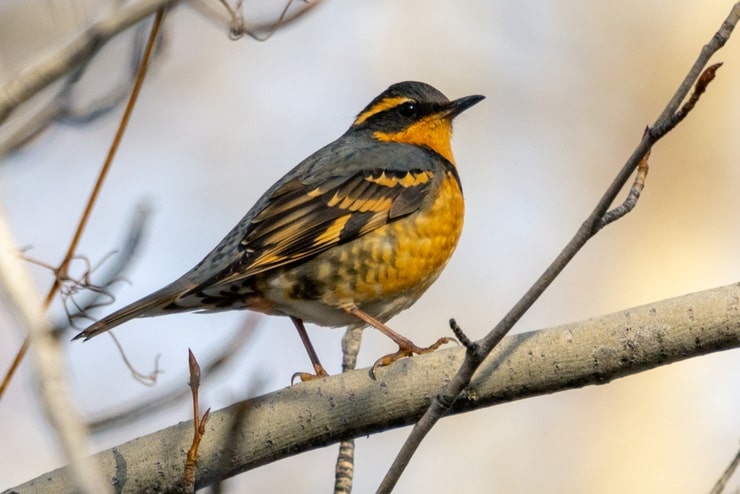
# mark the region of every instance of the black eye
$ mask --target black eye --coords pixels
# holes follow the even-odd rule
[[[401,116],[408,118],[415,116],[417,109],[415,104],[407,102],[399,106],[398,110]]]

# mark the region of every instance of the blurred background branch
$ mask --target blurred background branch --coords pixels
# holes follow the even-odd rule
[[[6,125],[0,134],[0,159],[27,144],[53,123],[72,125],[86,125],[114,109],[124,101],[134,81],[149,27],[146,20],[161,7],[172,7],[178,0],[135,0],[126,2],[86,28],[71,42],[27,64],[20,73],[0,85],[0,126]],[[241,0],[232,6],[225,0],[193,0],[186,3],[229,32],[234,40],[246,35],[257,41],[265,41],[279,28],[291,24],[320,4],[321,0],[309,2],[286,0],[282,11],[276,21],[248,23]],[[108,42],[131,27],[136,28],[130,47],[129,66],[121,78],[110,78],[103,92],[89,102],[82,96],[91,91],[89,85],[81,84],[94,60]],[[7,120],[16,110],[59,79],[62,85],[54,91],[55,95],[15,120]],[[152,61],[161,54],[164,36],[160,36]],[[294,3],[300,4],[300,8],[290,9]]]
[[[87,426],[92,433],[100,433],[139,420],[145,419],[155,412],[174,405],[182,401],[191,394],[190,390],[182,385],[182,380],[175,380],[163,389],[161,387],[144,399],[114,404],[109,410],[99,412],[87,420]],[[204,384],[216,377],[225,367],[229,366],[251,340],[257,330],[260,316],[250,312],[245,318],[240,326],[231,338],[223,341],[213,356],[204,358],[202,366],[202,377]]]
[[[78,75],[77,71],[80,66],[84,67],[103,45],[114,36],[154,13],[161,8],[171,5],[175,0],[139,0],[125,4],[107,17],[94,23],[88,27],[70,43],[37,61],[28,64],[18,76],[5,83],[0,89],[0,126],[22,104],[58,79],[69,74]]]
[[[81,420],[70,391],[67,379],[67,366],[61,350],[59,341],[54,336],[44,311],[44,305],[31,280],[20,257],[2,209],[0,209],[0,296],[16,315],[18,323],[29,335],[37,381],[44,410],[69,463],[72,479],[73,490],[87,494],[104,493],[111,491],[110,486],[104,481],[100,471],[84,459],[92,450],[88,437],[88,433]]]

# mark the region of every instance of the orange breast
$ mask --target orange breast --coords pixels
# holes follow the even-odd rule
[[[255,289],[270,305],[265,312],[290,314],[310,322],[331,326],[347,325],[358,321],[339,308],[354,303],[373,316],[384,321],[413,304],[436,279],[452,255],[462,231],[464,211],[462,192],[455,177],[448,171],[445,176],[435,194],[434,201],[417,212],[376,229],[351,242],[335,246],[305,263],[265,276],[260,276]]]
[[[452,255],[462,231],[464,211],[463,195],[455,179],[448,173],[443,181],[431,206],[413,215],[401,219],[378,229],[347,245],[340,255],[337,279],[352,279],[351,283],[340,283],[335,294],[339,298],[351,299],[358,304],[371,303],[380,299],[408,295],[415,299],[423,293],[438,276]]]

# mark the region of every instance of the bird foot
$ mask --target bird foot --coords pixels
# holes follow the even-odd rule
[[[314,374],[306,372],[297,372],[292,375],[291,380],[291,386],[295,383],[296,378],[299,378],[301,382],[305,382],[330,376],[320,364],[314,364]]]
[[[409,340],[407,340],[399,345],[398,351],[384,356],[378,359],[373,365],[370,371],[370,376],[374,381],[376,378],[376,372],[377,368],[387,366],[404,357],[409,357],[415,354],[419,354],[430,353],[436,350],[443,345],[450,342],[459,343],[453,338],[445,337],[441,337],[433,344],[427,347],[419,347]]]

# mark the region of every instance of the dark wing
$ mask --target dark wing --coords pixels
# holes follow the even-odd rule
[[[326,179],[319,185],[305,185],[297,178],[286,183],[271,193],[263,207],[253,218],[240,244],[243,252],[238,261],[222,272],[201,284],[200,290],[229,284],[247,277],[314,256],[338,244],[351,241],[388,223],[418,210],[431,185],[434,174],[431,170],[361,170],[351,175]]]

